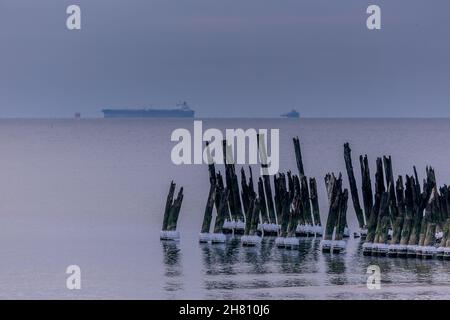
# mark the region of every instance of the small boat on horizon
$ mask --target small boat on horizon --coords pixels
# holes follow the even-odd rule
[[[291,111],[285,114],[282,114],[281,117],[290,118],[299,118],[300,116],[299,112],[298,112],[294,109],[291,110]]]

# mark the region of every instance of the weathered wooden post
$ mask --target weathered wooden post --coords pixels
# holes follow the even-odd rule
[[[250,209],[251,207],[251,213],[246,219],[246,228],[245,233],[243,237],[241,237],[241,242],[243,246],[255,246],[261,244],[262,239],[257,234],[257,229],[260,218],[260,201],[257,197],[251,200]]]
[[[339,195],[338,214],[336,225],[335,240],[332,245],[332,253],[340,253],[345,250],[344,232],[347,225],[347,221],[346,217],[348,197],[348,190],[344,188],[344,191]]]
[[[173,203],[173,198],[176,186],[176,184],[172,181],[171,181],[168,195],[166,201],[165,209],[164,212],[162,228],[162,231],[166,231],[168,226],[168,222],[170,210]]]
[[[258,181],[258,196],[260,204],[261,215],[262,219],[262,230],[263,236],[277,236],[278,226],[276,223],[276,219],[272,221],[268,213],[267,208],[266,197],[265,195],[263,181],[261,177],[260,177]]]
[[[305,236],[314,235],[314,233],[312,229],[313,224],[314,226],[313,219],[311,209],[311,205],[309,195],[309,190],[308,186],[307,177],[303,175],[299,177],[300,181],[300,196],[302,204],[303,218],[305,222],[305,224],[302,229],[299,230],[299,233],[305,235]]]
[[[359,197],[352,163],[351,155],[351,151],[349,143],[344,143],[344,156],[349,183],[350,187],[350,191],[352,198],[353,205],[357,218],[359,226],[360,232],[366,229],[366,218],[360,204]]]
[[[327,174],[325,177],[325,184],[327,189],[329,206],[328,217],[326,223],[324,239],[321,241],[321,245],[322,251],[327,253],[331,252],[333,245],[333,235],[338,217],[339,213],[340,202],[340,198],[342,195],[342,179],[340,174],[338,179],[332,174]]]
[[[217,180],[215,168],[215,164],[214,163],[211,155],[209,146],[209,142],[206,142],[206,149],[208,165],[210,188],[205,208],[203,221],[199,238],[199,243],[206,243],[210,241],[210,231],[213,212],[215,201],[216,188]]]
[[[298,221],[301,213],[301,200],[299,194],[295,191],[292,201],[292,207],[289,216],[287,231],[287,236],[285,240],[285,247],[288,249],[299,249],[299,240],[296,236],[296,230],[298,225]]]
[[[266,146],[265,140],[265,136],[262,134],[257,135],[259,158],[261,163],[262,174],[263,172],[262,177],[264,186],[269,217],[271,222],[277,224],[277,230],[278,228],[278,223],[275,211],[274,203],[268,168],[268,162]]]
[[[404,200],[405,204],[405,216],[402,228],[400,242],[399,246],[397,250],[397,256],[403,258],[407,256],[407,247],[412,230],[413,225],[414,221],[414,192],[415,194],[414,178],[407,175],[406,174],[405,192],[405,196]]]
[[[210,238],[212,243],[223,243],[226,241],[226,237],[223,231],[224,223],[229,216],[228,206],[229,200],[228,200],[230,192],[227,188],[221,188],[216,190],[216,198],[219,200],[215,203],[219,205],[216,208],[217,214],[214,227],[214,232]]]
[[[289,196],[287,191],[283,191],[281,195],[282,209],[281,222],[279,234],[275,241],[277,247],[282,248],[286,247],[285,246],[285,240],[287,236],[287,226],[288,228],[290,209]]]
[[[423,222],[424,228],[425,230],[422,236],[422,229],[421,232],[421,236],[419,242],[419,246],[417,250],[417,255],[425,259],[429,259],[433,258],[437,251],[435,246],[436,242],[436,234],[437,226],[441,214],[439,204],[439,196],[437,190],[437,186],[434,184],[428,204],[426,208],[425,215]]]
[[[317,189],[317,183],[315,178],[311,178],[309,179],[310,187],[310,196],[312,207],[314,222],[314,227],[313,232],[317,235],[315,236],[321,237],[323,234],[323,228],[321,222],[320,212],[319,205]]]
[[[359,158],[360,162],[362,182],[362,191],[364,210],[364,214],[366,222],[366,226],[369,222],[369,219],[373,209],[373,197],[371,181],[368,158],[366,154],[363,158],[362,154]],[[368,232],[367,228],[360,230],[361,239],[365,240]]]
[[[300,177],[305,175],[304,168],[303,164],[301,151],[300,142],[298,137],[294,137],[293,140],[297,166],[300,176]]]
[[[436,251],[436,255],[438,259],[446,259],[446,251],[449,259],[450,257],[450,248],[447,248],[447,243],[450,239],[450,216],[449,212],[450,208],[450,197],[449,186],[445,185],[439,189],[442,195],[441,202],[442,202],[441,206],[442,210],[441,220],[442,228],[441,226],[442,232],[442,237],[439,241],[439,246]]]
[[[246,177],[244,168],[241,168],[241,192],[242,204],[244,208],[244,213],[246,216],[249,209],[249,208],[252,195],[250,193],[250,187],[251,186],[247,185],[247,179]]]
[[[236,225],[236,212],[233,193],[232,188],[233,188],[232,175],[231,170],[232,172],[232,166],[234,162],[232,151],[226,140],[223,140],[222,143],[223,159],[225,168],[225,184],[227,189],[230,193],[228,200],[228,205],[230,212],[230,218],[226,217],[224,222],[223,229],[223,233],[227,234],[232,233]]]
[[[400,244],[402,232],[403,227],[406,213],[405,198],[405,194],[403,184],[403,180],[402,176],[399,176],[396,183],[396,194],[397,202],[398,214],[394,221],[393,226],[393,231],[392,238],[388,247],[388,256],[392,257],[396,257],[400,251],[403,251],[406,247],[402,248]]]
[[[183,197],[183,188],[181,187],[178,194],[176,199],[173,201],[173,197],[175,189],[175,185],[172,180],[166,203],[165,214],[163,221],[163,229],[160,234],[160,240],[179,240],[180,236],[179,232],[176,230],[179,214],[181,208]]]
[[[372,255],[377,256],[377,255],[382,256],[386,256],[388,252],[388,247],[387,243],[388,241],[390,221],[389,214],[389,210],[390,192],[382,192],[379,212],[376,231],[375,234],[375,238],[373,242],[372,251]]]
[[[226,170],[226,186],[230,193],[229,198],[229,206],[231,211],[232,221],[226,221],[224,225],[224,232],[227,233],[233,232],[237,234],[243,234],[244,230],[244,216],[242,210],[242,206],[240,198],[239,187],[237,176],[235,172],[235,167],[234,162],[233,151],[231,147],[226,140],[222,140],[223,150],[223,154],[224,162]]]
[[[381,204],[381,200],[382,196],[385,191],[384,181],[383,166],[381,158],[377,158],[376,162],[375,185],[375,199],[373,207],[369,216],[367,227],[367,234],[366,241],[362,247],[363,251],[363,255],[371,255],[374,243],[378,221],[378,218]],[[364,169],[368,171],[368,167]]]
[[[212,219],[212,215],[215,202],[216,185],[211,184],[210,187],[208,198],[205,208],[204,216],[200,235],[199,236],[199,242],[201,243],[205,243],[210,241],[210,228]]]

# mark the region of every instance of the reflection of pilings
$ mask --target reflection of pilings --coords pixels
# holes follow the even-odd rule
[[[165,242],[161,242],[162,246],[163,254],[163,264],[165,267],[165,278],[166,282],[164,286],[164,290],[171,292],[183,289],[183,282],[181,278],[182,274],[182,266],[181,262],[182,256],[177,242],[172,241],[168,242],[164,241]]]

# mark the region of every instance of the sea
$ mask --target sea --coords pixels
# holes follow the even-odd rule
[[[345,254],[323,254],[320,249],[320,238],[301,238],[299,250],[276,249],[273,238],[265,238],[259,247],[241,247],[239,237],[230,236],[225,244],[199,244],[198,239],[209,188],[208,165],[175,165],[171,160],[171,152],[176,143],[170,140],[172,132],[180,127],[193,131],[193,119],[3,119],[0,125],[0,299],[450,299],[450,261],[370,257],[362,256],[360,239],[348,238]],[[392,155],[394,175],[412,174],[415,165],[421,179],[425,177],[425,169],[428,164],[435,169],[439,186],[450,182],[450,119],[195,119],[203,121],[203,128],[234,129],[278,129],[280,134],[280,171],[297,173],[292,137],[300,137],[306,176],[317,178],[322,222],[326,221],[328,206],[325,190],[324,177],[327,173],[343,174],[344,187],[348,187],[343,154],[343,143],[350,142],[357,183],[361,184],[358,155],[368,154],[373,177],[376,157]],[[185,191],[178,224],[180,242],[164,242],[159,239],[167,193],[172,180]],[[80,268],[81,289],[71,291],[67,286],[67,268],[74,265]],[[380,267],[381,289],[371,289],[367,286],[369,265]],[[350,199],[347,214],[350,229],[357,231],[356,218]],[[222,164],[215,167],[224,173]],[[256,178],[260,171],[254,170]]]

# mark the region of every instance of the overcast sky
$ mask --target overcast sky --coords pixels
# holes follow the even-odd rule
[[[364,117],[417,116],[450,117],[450,0],[419,1],[413,0],[382,1],[346,0],[123,0],[0,0],[0,117],[71,117],[77,110],[85,117],[99,117],[104,107],[174,107],[179,100],[187,100],[200,117],[276,116],[295,107],[305,117]],[[66,6],[77,3],[82,8],[82,31],[66,30]],[[379,4],[382,10],[382,31],[369,31],[366,27],[366,9],[369,4]]]

